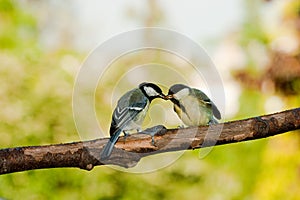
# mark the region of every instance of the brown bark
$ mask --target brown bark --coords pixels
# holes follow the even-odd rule
[[[91,170],[95,166],[100,165],[113,164],[125,167],[132,167],[136,165],[142,157],[160,153],[190,149],[194,149],[217,145],[227,144],[268,137],[294,130],[300,129],[300,108],[289,110],[273,114],[219,124],[215,125],[180,129],[160,129],[155,136],[155,147],[151,143],[151,137],[143,134],[136,134],[127,137],[125,144],[123,136],[120,138],[109,159],[104,161],[99,160],[100,154],[102,149],[107,142],[108,138],[99,139],[90,141],[40,146],[19,147],[0,150],[0,174],[4,174],[35,169],[67,167],[75,167],[87,170]]]

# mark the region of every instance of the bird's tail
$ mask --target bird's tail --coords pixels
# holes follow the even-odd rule
[[[120,134],[123,131],[120,129],[116,131],[115,134],[112,135],[110,139],[107,143],[103,149],[101,153],[101,160],[105,160],[105,159],[109,158],[109,157],[111,154],[114,146],[118,139]]]

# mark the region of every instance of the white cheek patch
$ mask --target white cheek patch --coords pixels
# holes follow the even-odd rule
[[[174,97],[179,100],[189,95],[189,88],[185,88],[181,90],[174,94]]]
[[[144,89],[148,96],[158,96],[159,94],[151,87],[144,87]]]

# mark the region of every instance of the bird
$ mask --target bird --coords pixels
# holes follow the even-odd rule
[[[174,106],[174,110],[185,125],[190,126],[199,126],[211,124],[216,124],[219,122],[215,119],[221,119],[221,115],[220,112],[214,103],[209,99],[205,93],[198,89],[189,87],[189,86],[182,84],[175,84],[169,88],[167,98],[173,102]]]
[[[100,159],[104,160],[109,158],[112,152],[113,148],[119,137],[123,131],[125,138],[128,134],[128,131],[135,130],[139,131],[148,110],[150,104],[155,98],[159,98],[166,99],[166,97],[163,93],[160,87],[153,83],[144,82],[139,84],[138,88],[133,89],[127,92],[119,99],[116,107],[112,115],[112,119],[110,128],[109,133],[110,131],[110,138],[103,150],[102,150]]]

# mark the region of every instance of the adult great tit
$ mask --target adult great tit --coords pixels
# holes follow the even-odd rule
[[[200,90],[193,88],[187,86],[182,84],[176,84],[171,86],[169,90],[167,98],[171,100],[174,104],[174,110],[185,125],[190,126],[198,126],[210,124],[215,124],[219,122],[214,118],[221,119],[221,115],[218,109],[214,103]]]
[[[122,131],[126,137],[127,134],[126,131],[135,130],[139,130],[143,122],[150,104],[153,99],[157,98],[161,98],[166,99],[166,96],[163,94],[161,89],[156,85],[152,83],[147,83],[145,82],[140,84],[138,88],[133,89],[124,94],[118,101],[117,105],[114,111],[112,116],[112,120],[110,128],[110,139],[102,151],[101,156],[101,160],[107,159],[111,154],[114,146],[118,139]]]

